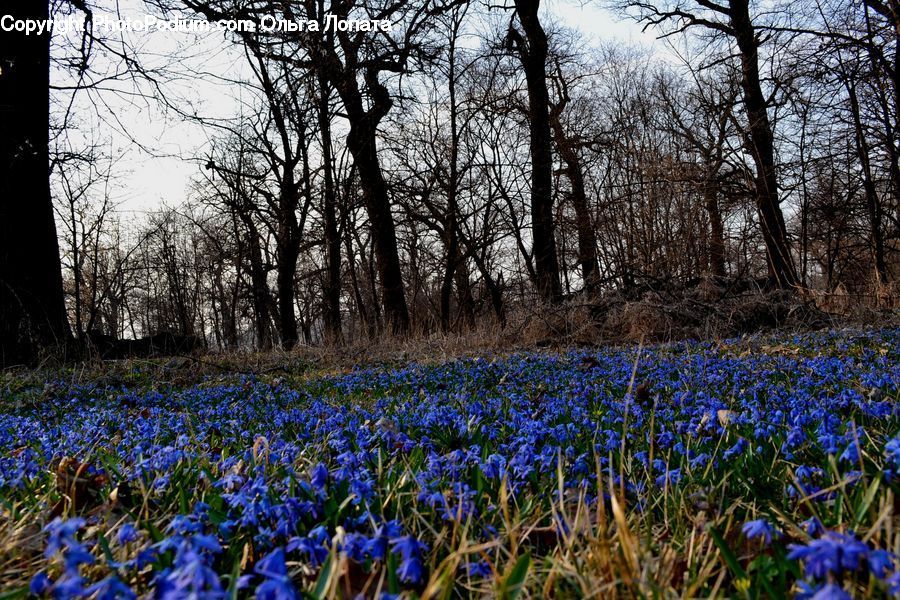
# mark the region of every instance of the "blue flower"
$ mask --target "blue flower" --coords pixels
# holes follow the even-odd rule
[[[493,576],[493,570],[489,562],[485,560],[479,560],[479,561],[468,563],[466,566],[466,571],[469,576],[475,578],[487,578]]]
[[[279,547],[267,555],[254,566],[254,572],[268,578],[285,578],[288,574],[284,550]]]
[[[888,590],[891,595],[895,595],[900,594],[900,571],[897,571],[890,576],[886,581],[888,585]]]
[[[884,451],[885,456],[892,464],[896,468],[900,468],[900,437],[894,437],[885,444]]]
[[[825,533],[825,529],[820,520],[816,517],[811,517],[800,524],[803,531],[812,537],[818,537]]]
[[[749,539],[762,538],[766,545],[770,544],[774,536],[779,537],[779,532],[769,523],[764,519],[759,519],[746,522],[742,527],[743,534]]]
[[[402,582],[417,585],[421,583],[424,572],[424,568],[421,561],[421,552],[427,550],[427,546],[419,541],[414,536],[404,536],[391,541],[392,549],[392,553],[400,554],[401,558],[401,563],[397,570],[397,574]]]
[[[744,453],[747,448],[749,447],[749,443],[743,438],[739,438],[735,444],[731,447],[725,450],[722,456],[727,460],[728,460],[736,456],[739,456]]]
[[[207,555],[198,553],[186,543],[176,555],[174,568],[167,572],[162,572],[157,585],[157,593],[162,597],[168,600],[173,600],[187,596],[200,596],[210,598],[219,598],[225,595],[218,575],[207,562]]]
[[[320,526],[310,531],[309,536],[305,537],[297,537],[290,540],[286,548],[288,552],[299,550],[306,555],[309,562],[313,567],[317,567],[323,563],[329,552],[327,545],[329,538],[327,531],[324,527]]]
[[[298,597],[296,591],[289,578],[286,563],[284,549],[277,548],[257,563],[253,570],[267,579],[256,588],[256,597],[261,600],[292,600]]]
[[[320,463],[313,467],[311,474],[311,484],[315,490],[322,492],[325,490],[328,478],[328,469],[324,464]]]
[[[52,587],[52,581],[46,573],[42,571],[40,571],[32,577],[29,586],[29,590],[32,595],[41,596],[45,594]]]
[[[838,574],[845,571],[854,572],[861,568],[864,560],[868,557],[870,550],[865,544],[851,535],[834,532],[828,532],[820,538],[805,545],[791,544],[788,558],[792,560],[801,560],[804,564],[804,571],[807,576],[820,580],[825,578],[828,573]]]
[[[878,579],[883,579],[894,570],[894,563],[895,557],[892,553],[885,550],[877,549],[870,552],[867,557],[869,569]]]
[[[841,587],[833,583],[829,583],[814,591],[814,593],[810,596],[810,600],[851,600],[851,596]]]
[[[46,558],[50,558],[57,553],[66,549],[76,547],[82,546],[75,538],[75,534],[86,524],[84,518],[72,518],[65,521],[58,517],[45,526],[44,531],[48,533],[48,539],[44,554]]]
[[[140,532],[130,523],[125,523],[120,528],[117,534],[116,540],[121,545],[132,542],[137,541],[141,536]]]
[[[137,597],[135,593],[129,586],[124,583],[115,575],[111,575],[92,585],[85,590],[85,595],[91,596],[99,600],[117,600],[121,599],[128,600],[132,600]]]
[[[668,471],[663,475],[656,478],[655,483],[657,487],[662,487],[676,485],[681,479],[681,469],[674,469]]]

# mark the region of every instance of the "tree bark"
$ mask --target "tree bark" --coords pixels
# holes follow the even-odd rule
[[[270,349],[272,345],[271,324],[271,317],[269,309],[270,297],[266,274],[262,258],[260,234],[249,212],[238,211],[239,217],[247,231],[247,243],[249,252],[251,293],[255,319],[256,339],[257,347],[263,350]]]
[[[599,263],[597,253],[597,239],[585,189],[583,166],[576,146],[570,138],[566,135],[558,113],[563,109],[564,103],[551,113],[551,123],[559,154],[566,166],[566,174],[571,186],[571,198],[576,217],[578,256],[585,291],[592,296],[599,292]]]
[[[294,309],[296,264],[298,257],[298,245],[294,237],[298,227],[296,213],[299,202],[296,185],[289,170],[285,169],[280,186],[279,210],[277,228],[276,254],[277,260],[276,279],[278,306],[280,342],[283,348],[292,349],[298,340],[297,320]]]
[[[862,170],[863,189],[871,228],[871,242],[877,282],[882,285],[888,282],[888,271],[885,259],[885,252],[881,221],[881,208],[872,174],[868,145],[862,125],[859,103],[855,85],[847,82],[847,88],[853,120],[855,133],[855,145]]]
[[[454,21],[454,29],[450,39],[448,55],[448,85],[450,120],[450,136],[449,179],[447,183],[447,207],[445,229],[445,236],[446,255],[440,293],[440,315],[442,331],[447,332],[450,328],[451,297],[454,279],[460,259],[458,231],[458,156],[459,136],[457,119],[458,115],[456,100],[456,79],[455,66],[457,31],[458,24]]]
[[[709,252],[709,269],[714,276],[722,278],[726,277],[726,268],[724,226],[718,202],[718,186],[712,181],[708,181],[704,187],[704,202],[710,223]]]
[[[750,17],[748,0],[729,0],[731,26],[739,49],[742,76],[741,81],[744,103],[748,120],[748,130],[745,136],[747,148],[753,159],[756,171],[756,201],[762,234],[767,253],[770,278],[779,288],[788,289],[799,284],[790,253],[785,224],[779,201],[773,131],[768,115],[766,102],[761,88],[758,57],[759,41]]]
[[[531,200],[533,251],[538,291],[542,299],[549,302],[558,302],[562,296],[553,217],[552,178],[552,142],[549,111],[549,95],[546,76],[546,63],[548,52],[547,36],[539,20],[538,13],[540,0],[515,0],[515,8],[524,36],[511,28],[510,37],[515,44],[525,73],[529,99],[530,151],[532,165]]]
[[[341,273],[340,241],[337,224],[336,201],[332,153],[331,118],[329,107],[330,88],[327,80],[322,73],[316,73],[319,88],[318,117],[323,153],[324,180],[323,199],[324,230],[326,261],[325,298],[324,317],[326,333],[330,342],[339,344],[342,340],[342,327],[340,309]]]
[[[370,72],[365,76],[370,89],[371,105],[368,110],[364,109],[355,73],[344,73],[338,79],[336,87],[345,107],[350,125],[346,140],[347,147],[354,160],[370,222],[385,317],[393,333],[401,335],[408,332],[410,324],[408,308],[406,301],[395,228],[386,185],[380,165],[377,150],[377,125],[391,107],[392,101],[387,91],[377,80],[377,75]]]
[[[58,243],[49,184],[49,35],[25,35],[16,31],[0,34],[0,193],[0,365],[34,362],[42,351],[64,347],[70,340],[71,334],[65,308]],[[4,11],[15,19],[47,19],[49,14],[48,2],[39,0],[23,0],[7,5]]]

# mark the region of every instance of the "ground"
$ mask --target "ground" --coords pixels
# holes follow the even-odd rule
[[[97,368],[5,373],[0,381],[0,596],[193,597],[504,597],[871,597],[900,591],[900,534],[895,507],[900,461],[900,329],[758,336],[726,341],[512,354],[345,369],[306,362],[269,369],[237,357],[211,368],[209,359],[103,365]]]

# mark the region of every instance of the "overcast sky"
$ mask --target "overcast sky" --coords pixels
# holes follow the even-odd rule
[[[122,94],[104,94],[105,110],[92,110],[91,99],[82,95],[79,99],[78,123],[81,128],[100,130],[109,143],[107,150],[118,158],[111,194],[121,212],[131,214],[155,210],[162,204],[179,205],[189,198],[189,182],[199,174],[198,157],[202,156],[204,146],[215,133],[175,114],[166,114],[149,102]],[[163,64],[171,55],[190,56],[182,71],[183,77],[172,86],[178,96],[191,100],[199,113],[205,116],[228,117],[239,112],[238,86],[224,84],[217,76],[232,74],[243,58],[220,33],[203,34],[158,32],[148,33],[131,32],[131,42],[141,45],[143,62]],[[545,18],[580,31],[591,42],[610,42],[652,47],[656,44],[653,34],[642,32],[634,22],[618,20],[595,3],[586,5],[556,0],[544,6]],[[140,0],[120,0],[119,6],[123,16],[142,18],[145,13]],[[128,136],[120,134],[127,127]]]

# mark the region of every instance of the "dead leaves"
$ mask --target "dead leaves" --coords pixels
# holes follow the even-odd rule
[[[102,492],[109,484],[109,478],[106,474],[95,469],[88,462],[82,462],[73,457],[65,456],[59,460],[54,470],[54,482],[56,490],[63,497],[50,509],[50,518],[62,515],[68,511],[78,512],[89,511],[98,507],[105,503]],[[118,487],[114,492],[116,497],[110,496],[110,500],[114,502],[128,496],[129,492],[118,491]]]

